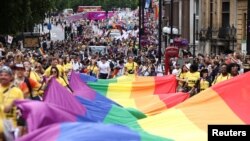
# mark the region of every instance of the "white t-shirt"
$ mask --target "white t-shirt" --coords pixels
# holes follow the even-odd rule
[[[109,62],[108,61],[104,63],[100,61],[98,63],[99,70],[100,68],[100,73],[107,74],[109,73],[110,67]]]

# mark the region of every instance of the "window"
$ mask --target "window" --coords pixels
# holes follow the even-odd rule
[[[213,24],[213,0],[210,0],[210,27],[214,27],[212,26]]]
[[[247,15],[245,12],[244,14],[243,17],[244,15],[243,19],[242,24],[243,22],[242,28],[243,28],[242,32],[243,30],[243,39],[246,40],[247,36]]]
[[[196,1],[196,15],[199,15],[199,8],[200,4],[199,6],[200,0],[196,0],[195,3]]]
[[[229,27],[230,25],[230,2],[228,1],[224,1],[226,2],[222,2],[222,27]]]

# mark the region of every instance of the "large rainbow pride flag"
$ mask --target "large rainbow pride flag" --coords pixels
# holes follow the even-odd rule
[[[55,125],[50,125],[34,131],[20,139],[22,141],[26,141],[29,139],[39,139],[35,137],[39,137],[45,140],[64,140],[61,138],[70,139],[66,137],[72,137],[72,140],[76,140],[81,138],[88,140],[100,140],[91,136],[93,135],[98,136],[100,132],[102,139],[112,140],[165,140],[170,139],[178,141],[203,141],[207,140],[207,126],[210,124],[244,124],[250,124],[250,92],[250,86],[249,84],[250,72],[249,72],[218,84],[194,96],[180,104],[159,114],[151,116],[138,120],[129,122],[123,125],[106,125],[102,123],[91,123],[87,122],[79,123],[59,123]],[[89,125],[87,129],[81,126],[85,124]],[[120,135],[121,138],[111,138],[116,135]],[[137,135],[138,139],[133,138],[133,135]],[[63,128],[65,124],[68,128]],[[130,133],[128,134],[124,135],[124,133]],[[142,136],[146,134],[148,136]],[[52,135],[50,136],[44,136],[46,135]],[[57,134],[54,132],[57,131]],[[91,129],[95,128],[95,130]]]

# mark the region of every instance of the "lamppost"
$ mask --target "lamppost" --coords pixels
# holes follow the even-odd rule
[[[170,35],[170,43],[174,42],[173,41],[173,0],[171,0],[171,3],[170,10],[171,8],[170,13],[171,13],[170,18],[170,30],[171,28]]]
[[[159,16],[158,21],[159,19],[159,25],[158,30],[159,28],[158,34],[159,32],[158,37],[159,35],[158,39],[159,37],[159,42],[158,45],[159,43],[158,48],[158,62],[161,62],[161,58],[162,52],[161,54],[161,49],[162,45],[161,47],[162,41],[161,43],[162,33],[162,0],[159,0]]]

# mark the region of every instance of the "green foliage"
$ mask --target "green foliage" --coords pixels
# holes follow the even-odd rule
[[[33,28],[35,24],[40,23],[44,20],[45,16],[45,12],[46,13],[54,8],[54,5],[57,0],[1,0],[0,17],[0,34],[16,34],[20,32],[29,31],[33,31]]]

